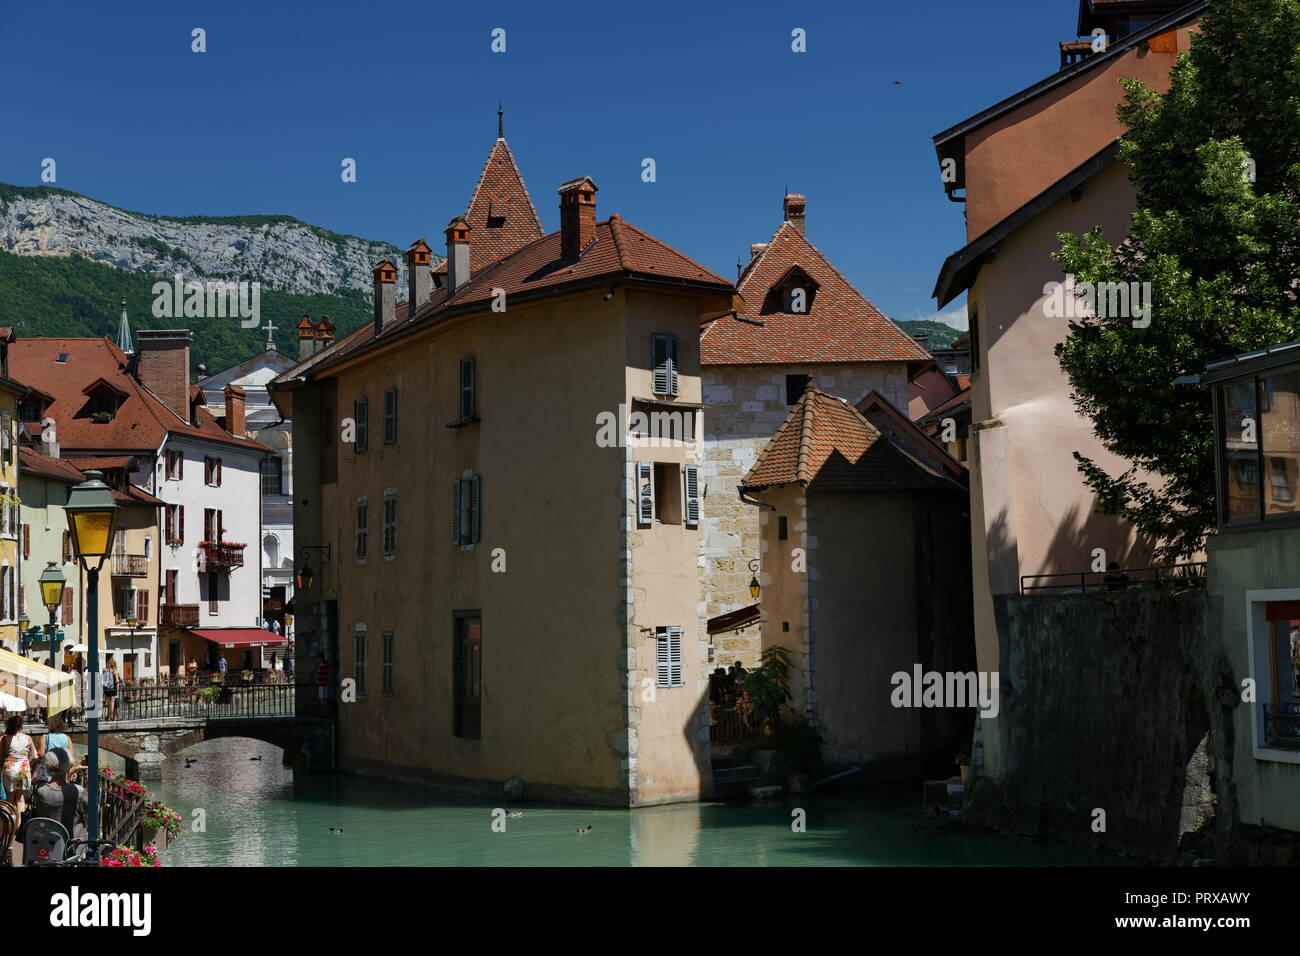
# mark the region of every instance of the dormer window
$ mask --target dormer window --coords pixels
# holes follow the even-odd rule
[[[762,310],[764,314],[781,313],[799,315],[809,314],[819,285],[805,272],[797,266],[790,269],[785,276],[770,288],[765,298]]]
[[[66,364],[68,360],[68,353],[58,353],[55,360],[56,364]]]
[[[120,406],[127,396],[124,391],[104,378],[99,378],[82,390],[87,399],[85,409],[96,422],[105,422],[111,420]]]

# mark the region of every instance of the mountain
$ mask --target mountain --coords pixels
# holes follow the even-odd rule
[[[929,349],[947,347],[965,332],[943,323],[927,320],[912,320],[910,321],[895,321],[896,325],[900,327],[906,334],[914,338],[919,334],[928,335],[928,344]]]
[[[154,318],[152,285],[163,278],[247,280],[261,283],[261,325],[271,322],[278,348],[290,356],[297,353],[295,326],[301,315],[328,316],[342,335],[371,318],[371,270],[376,260],[389,255],[398,264],[397,298],[405,299],[405,255],[391,244],[335,233],[288,216],[168,217],[130,212],[66,190],[50,187],[21,187],[0,183],[0,325],[11,325],[19,336],[116,335],[121,301],[125,297],[132,329],[190,327],[194,333],[192,362],[214,373],[263,350],[267,332],[241,328],[239,319]]]

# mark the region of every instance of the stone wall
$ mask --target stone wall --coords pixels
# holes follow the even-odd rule
[[[749,560],[759,558],[759,509],[740,500],[737,493],[739,483],[760,452],[791,411],[786,399],[786,375],[810,375],[814,386],[855,403],[873,388],[906,414],[907,402],[907,370],[904,362],[875,362],[871,363],[751,366],[708,366],[703,368],[704,450],[699,459],[702,488],[702,583],[706,617],[713,617],[751,604]],[[757,626],[718,639],[717,659],[729,664],[737,658],[750,668],[758,663],[761,645]]]
[[[1001,653],[999,721],[984,723],[984,733],[997,726],[1004,758],[1002,775],[977,779],[966,815],[966,821],[1157,862],[1175,861],[1184,832],[1206,824],[1212,814],[1211,798],[1215,769],[1223,765],[1218,693],[1225,666],[1205,591],[1131,590],[1053,596],[1001,596],[995,597]]]

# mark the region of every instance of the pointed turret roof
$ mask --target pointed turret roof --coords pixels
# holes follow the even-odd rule
[[[117,337],[117,346],[125,355],[132,355],[134,351],[127,312],[127,306],[126,299],[123,298],[121,304],[121,315]]]
[[[464,217],[470,226],[471,274],[546,235],[512,152],[502,136],[493,143]]]

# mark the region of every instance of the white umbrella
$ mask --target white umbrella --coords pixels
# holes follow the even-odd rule
[[[0,691],[0,708],[7,712],[25,712],[27,704],[20,698]]]

